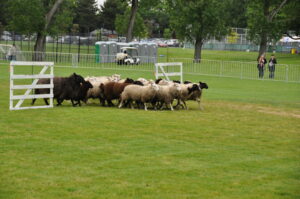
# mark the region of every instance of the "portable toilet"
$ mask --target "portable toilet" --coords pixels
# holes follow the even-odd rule
[[[122,47],[130,47],[130,44],[128,43],[120,42],[118,43],[117,44],[117,52],[119,53],[120,52]]]
[[[99,41],[101,42],[96,42],[95,45],[96,62],[97,63],[105,63],[109,60],[107,59],[108,53],[108,46],[107,42],[103,42]]]
[[[157,44],[153,43],[148,43],[148,47],[149,51],[148,49],[149,54],[148,61],[150,63],[156,63],[157,61]]]
[[[108,62],[112,63],[115,62],[115,58],[117,53],[118,53],[117,43],[115,42],[108,42]]]
[[[141,48],[141,63],[147,63],[148,61],[148,45],[146,43],[142,43],[140,44]]]

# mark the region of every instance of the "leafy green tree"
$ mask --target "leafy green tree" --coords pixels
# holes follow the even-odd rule
[[[167,12],[167,8],[166,4],[164,0],[151,0],[145,1],[145,0],[140,2],[138,11],[144,20],[147,25],[148,29],[149,36],[152,37],[162,37],[162,33],[163,34],[165,29],[170,28],[169,25],[169,15]]]
[[[9,1],[8,6],[9,17],[7,21],[10,22],[8,26],[10,30],[20,33],[25,34],[31,34],[36,33],[37,37],[34,47],[34,52],[44,52],[45,50],[46,35],[51,34],[56,34],[68,28],[72,21],[72,7],[74,4],[73,0],[15,0],[13,1]],[[42,57],[40,53],[35,53],[34,60],[42,60]]]
[[[122,0],[108,0],[104,2],[104,3],[101,7],[99,17],[100,18],[99,22],[99,26],[112,31],[115,30],[115,25],[116,15],[123,15],[127,8],[127,3]]]
[[[284,32],[290,37],[294,39],[298,39],[294,36],[300,35],[300,1],[298,0],[292,0],[294,1],[290,1],[283,9],[283,12],[286,17],[286,18],[284,22],[285,26],[285,30]],[[291,31],[295,34],[294,35],[290,34],[289,31]]]
[[[125,15],[117,15],[115,23],[116,29],[117,32],[121,34],[126,35],[128,28],[128,23],[130,19],[130,12],[131,12],[128,8],[124,14]],[[145,26],[143,18],[141,17],[139,13],[136,14],[136,19],[135,19],[132,33],[132,37],[146,37],[147,35],[147,27]]]
[[[226,7],[226,12],[230,14],[226,16],[229,18],[227,20],[226,18],[227,24],[228,26],[238,28],[246,28],[247,26],[247,16],[246,18],[247,2],[250,0],[229,0],[227,1],[228,5]]]
[[[172,37],[172,32],[169,28],[165,28],[167,29],[164,29],[164,34],[163,32],[164,38],[169,39]]]
[[[167,0],[168,5],[171,18],[171,23],[172,29],[176,30],[176,35],[183,40],[185,39],[195,43],[195,47],[194,56],[195,61],[201,61],[201,54],[202,46],[205,40],[215,37],[219,39],[227,33],[226,20],[225,22],[226,16],[226,1],[212,0],[208,1],[204,0]]]
[[[5,14],[7,14],[7,12],[8,12],[6,8],[7,8],[7,6],[8,0],[0,0],[0,9],[1,7],[0,16],[0,21],[1,27],[5,27],[3,26],[7,25]],[[1,31],[0,34],[2,33]]]
[[[267,48],[267,43],[273,40],[277,41],[282,35],[285,26],[284,21],[285,21],[285,17],[282,12],[282,8],[287,4],[288,0],[253,0],[249,2],[247,8],[248,28],[250,29],[249,34],[251,40],[259,44],[260,46],[259,52],[259,56],[266,52]]]
[[[138,7],[140,10],[140,5],[145,8],[151,9],[160,2],[162,2],[165,0],[122,0],[130,5],[130,13],[128,22],[127,26],[126,37],[126,41],[129,42],[132,40],[133,36],[134,25],[136,24],[135,21],[138,11]],[[144,20],[147,21],[147,19]],[[149,23],[149,20],[148,21]]]
[[[76,0],[75,18],[74,19],[73,23],[79,25],[80,31],[82,33],[87,33],[97,28],[97,14],[98,8],[97,8],[95,0]]]

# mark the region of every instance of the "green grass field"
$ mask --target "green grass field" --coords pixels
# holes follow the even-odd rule
[[[96,100],[80,107],[71,107],[70,102],[64,102],[63,106],[50,109],[8,111],[9,97],[9,81],[8,64],[0,64],[0,198],[6,199],[21,198],[43,199],[62,198],[71,198],[86,199],[95,198],[178,199],[186,198],[195,199],[203,198],[238,199],[242,198],[295,199],[300,198],[300,141],[300,84],[274,81],[250,80],[193,75],[185,75],[183,78],[194,81],[204,81],[209,85],[209,89],[204,91],[202,101],[203,111],[198,110],[196,102],[188,102],[189,110],[163,111],[149,111],[101,107]],[[55,75],[67,76],[74,71],[82,75],[109,75],[118,73],[125,77],[139,78],[137,77],[154,78],[152,72],[147,72],[70,68],[55,68]],[[210,57],[218,57],[222,54],[235,58],[239,53],[242,60],[250,60],[249,54],[239,52],[217,52]],[[299,57],[284,54],[276,56],[288,64],[300,64]],[[173,58],[191,56],[191,52],[185,56],[186,50],[174,52]],[[203,55],[207,56],[215,51],[208,51]],[[41,99],[38,104],[43,104]]]

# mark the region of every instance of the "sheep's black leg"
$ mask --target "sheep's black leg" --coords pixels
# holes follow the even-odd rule
[[[77,104],[74,103],[73,99],[71,99],[72,106],[75,107]]]
[[[180,105],[183,109],[185,109],[187,108],[183,105],[186,105],[184,101],[179,99],[178,99],[177,103],[175,107],[175,108],[179,108]]]
[[[100,102],[101,105],[104,106],[105,106],[105,100],[101,98],[99,98]]]
[[[44,100],[44,101],[46,105],[49,105],[48,101],[45,97]]]
[[[34,94],[40,94],[37,88],[35,91],[34,89]],[[36,100],[36,99],[35,97],[32,101],[31,105],[35,105],[34,104]]]
[[[177,99],[177,105],[176,103],[175,108],[178,108],[180,104],[180,99]]]
[[[186,105],[185,101],[182,101],[186,110],[188,109],[187,105]]]
[[[32,101],[31,105],[35,105],[34,104],[36,100],[36,99],[35,97]]]
[[[132,109],[134,109],[134,107],[132,103],[130,102],[132,101],[127,102],[129,103],[129,107]]]
[[[63,100],[58,98],[57,101],[57,106],[60,106],[63,101]]]
[[[156,106],[156,102],[154,101],[151,102],[151,103],[155,111],[156,110],[157,110]]]
[[[129,107],[130,100],[127,100],[126,102],[125,100],[124,107]]]
[[[159,109],[162,109],[163,107],[164,102],[163,104],[163,102],[159,102],[157,105],[158,110]]]
[[[109,107],[113,106],[114,106],[114,105],[111,100],[107,100],[108,106],[111,106]]]

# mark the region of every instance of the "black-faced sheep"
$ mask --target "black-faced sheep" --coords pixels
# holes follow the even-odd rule
[[[186,110],[187,108],[185,101],[189,99],[194,93],[199,91],[201,90],[198,84],[180,84],[181,88],[181,91],[180,96],[177,103],[176,107],[180,106],[179,105],[179,104],[183,104],[183,106]]]
[[[201,106],[201,98],[203,90],[204,89],[208,89],[208,85],[207,84],[203,82],[199,82],[199,84],[193,84],[191,83],[185,84],[186,86],[191,87],[192,84],[192,88],[191,88],[188,93],[184,92],[182,92],[181,99],[180,99],[183,104],[184,104],[186,110],[187,108],[185,101],[190,100],[192,100],[197,101],[199,110],[200,109],[202,109]],[[193,88],[194,86],[194,90]]]
[[[53,89],[54,99],[56,99],[58,104],[56,105],[61,105],[62,101],[65,99],[73,99],[75,98],[82,83],[85,82],[82,76],[78,75],[74,72],[71,76],[67,77],[54,77],[53,80],[54,87]],[[48,89],[35,89],[35,94],[43,94],[48,93],[51,91]],[[41,79],[36,83],[39,84],[50,84],[50,79]],[[37,99],[33,99],[31,104],[33,105]],[[44,100],[47,105],[49,104],[46,98]],[[73,102],[73,106],[75,106]]]
[[[80,88],[75,95],[76,96],[73,100],[77,101],[78,102],[74,105],[80,104],[78,105],[81,106],[81,101],[85,102],[86,96],[89,89],[93,88],[93,85],[88,81],[84,81],[80,86]],[[72,99],[71,100],[72,102]]]

